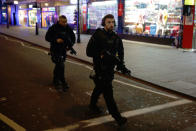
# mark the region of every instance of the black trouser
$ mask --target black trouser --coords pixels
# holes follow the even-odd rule
[[[53,73],[54,77],[53,75],[53,81],[56,82],[60,81],[64,83],[65,81],[64,73],[64,69],[65,67],[64,62],[58,62],[60,63],[55,63],[55,67]]]
[[[58,56],[52,55],[52,58],[51,58],[53,62],[55,65],[53,73],[53,81],[56,85],[60,80],[62,83],[65,83],[65,79],[64,72],[65,68],[64,70],[65,66],[64,62],[65,60],[65,56]]]
[[[106,81],[102,79],[95,78],[94,83],[95,83],[95,87],[91,96],[91,100],[90,104],[93,106],[96,105],[100,95],[103,93],[104,98],[108,109],[110,114],[116,119],[116,120],[120,118],[121,116],[119,112],[115,101],[113,95],[113,93],[112,80]]]

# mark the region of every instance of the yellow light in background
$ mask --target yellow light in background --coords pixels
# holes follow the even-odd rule
[[[184,6],[185,5],[195,5],[195,0],[185,0]]]
[[[47,6],[50,4],[46,3],[43,5]]]

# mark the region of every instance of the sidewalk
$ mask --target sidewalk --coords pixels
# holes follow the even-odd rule
[[[183,49],[178,49],[168,46],[159,45],[133,41],[123,40],[125,52],[125,63],[128,68],[132,70],[132,76],[155,84],[185,94],[196,98],[196,54],[192,52],[184,52]],[[44,47],[49,48],[49,43],[45,41],[45,36],[46,30],[42,29],[39,29],[39,34],[37,37],[35,34],[35,28],[27,27],[16,26],[12,26],[8,29],[4,26],[0,26],[0,32],[34,43]],[[77,56],[73,56],[86,61],[92,62],[91,58],[86,56],[86,45],[91,35],[81,34],[81,43],[79,44],[75,43],[74,48],[77,52]]]

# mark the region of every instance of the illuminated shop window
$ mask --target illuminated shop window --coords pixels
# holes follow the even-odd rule
[[[164,35],[168,36],[172,34],[174,31],[178,31],[180,28],[181,20],[182,4],[182,0],[125,0],[125,15],[124,26],[125,24],[124,31],[125,33],[134,34],[142,34],[155,35],[159,35],[163,36]]]
[[[115,18],[116,24],[118,23],[117,12],[117,1],[112,0],[114,1],[110,1],[96,2],[91,2],[93,3],[89,4],[88,11],[88,29],[96,29],[100,27],[101,27],[101,21],[103,17],[107,14],[113,14]]]

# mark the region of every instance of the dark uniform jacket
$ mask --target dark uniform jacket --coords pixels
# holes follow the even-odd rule
[[[66,54],[66,50],[67,48],[72,47],[75,42],[75,35],[73,31],[68,25],[65,27],[61,26],[57,21],[57,23],[52,25],[48,30],[45,37],[46,41],[50,42],[50,48],[51,54],[53,54],[59,56],[65,56]],[[59,38],[60,38],[64,40],[64,41],[65,42],[60,44],[55,41]]]
[[[92,41],[91,44],[89,43],[86,50],[87,56],[93,57],[93,59],[94,69],[97,75],[100,75],[104,77],[108,77],[105,79],[113,79],[114,69],[116,63],[113,60],[113,59],[106,57],[105,52],[107,51],[112,54],[110,55],[117,56],[123,64],[124,60],[124,50],[122,41],[120,37],[114,32],[106,32],[104,29],[98,28],[92,36],[89,42]],[[101,59],[101,54],[105,56],[102,58]]]

